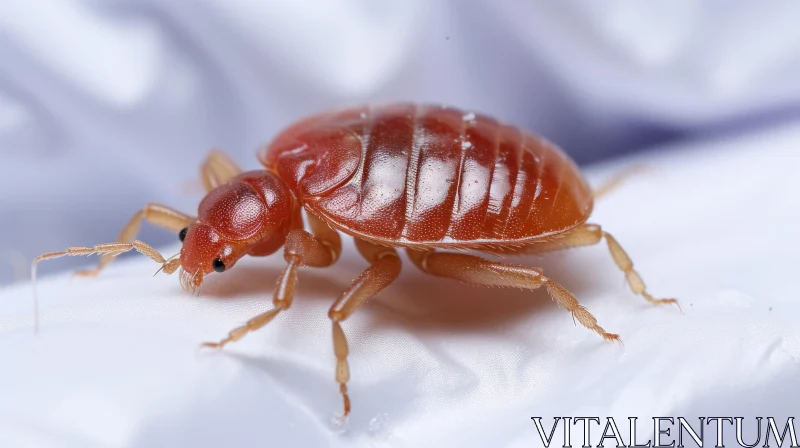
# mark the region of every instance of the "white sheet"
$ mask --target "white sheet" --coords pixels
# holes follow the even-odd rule
[[[400,279],[343,325],[350,340],[353,412],[345,428],[331,424],[341,405],[333,375],[334,361],[326,312],[331,302],[365,266],[347,239],[342,260],[329,270],[302,270],[294,307],[262,330],[219,352],[195,353],[200,342],[222,338],[228,330],[269,306],[270,291],[283,264],[281,256],[247,260],[225,274],[209,276],[199,299],[181,292],[176,278],[152,274],[158,266],[142,257],[119,261],[95,280],[72,279],[64,275],[41,279],[42,330],[33,335],[31,291],[27,282],[0,291],[0,354],[0,446],[35,447],[288,446],[512,446],[541,446],[530,416],[590,416],[645,419],[655,416],[794,416],[800,393],[798,376],[800,301],[796,284],[798,238],[800,121],[796,123],[732,137],[669,147],[632,160],[621,160],[590,171],[596,181],[634,162],[645,162],[651,171],[630,180],[598,204],[593,219],[617,236],[654,294],[680,298],[685,315],[672,308],[654,308],[630,293],[604,247],[583,248],[542,258],[525,258],[574,291],[606,329],[620,333],[626,345],[609,344],[573,322],[568,314],[551,303],[545,293],[474,288],[421,275],[407,262]],[[178,250],[175,245],[163,249],[167,255]]]

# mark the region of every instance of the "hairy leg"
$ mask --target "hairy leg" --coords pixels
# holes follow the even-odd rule
[[[242,172],[241,168],[224,152],[218,149],[212,149],[201,167],[201,178],[206,192],[210,191],[220,185],[225,183]]]
[[[633,292],[643,297],[649,302],[656,305],[669,304],[679,305],[677,299],[661,299],[655,298],[647,292],[645,284],[640,276],[634,268],[632,260],[612,235],[602,229],[599,225],[591,224],[585,224],[556,239],[540,243],[535,243],[520,249],[517,253],[540,253],[557,250],[561,250],[573,247],[594,245],[599,243],[602,239],[606,240],[609,251],[617,266],[625,273],[626,279]]]
[[[288,233],[284,247],[284,257],[288,265],[279,277],[273,295],[273,308],[252,318],[244,324],[230,331],[227,337],[215,343],[203,343],[202,347],[220,348],[229,343],[237,341],[250,332],[258,330],[268,323],[280,312],[289,309],[292,303],[297,279],[297,268],[301,266],[314,267],[326,267],[331,265],[337,260],[341,250],[341,240],[339,234],[313,215],[308,215],[309,222],[313,235],[300,228],[292,230]]]
[[[176,233],[191,223],[195,218],[182,213],[176,210],[161,204],[149,203],[142,210],[138,211],[124,227],[117,238],[117,242],[124,243],[130,243],[135,239],[140,229],[142,219],[159,227],[172,231]],[[79,276],[95,276],[101,272],[103,268],[115,259],[116,254],[107,253],[101,256],[98,266],[93,269],[77,271],[75,274]]]
[[[619,336],[608,332],[598,325],[596,318],[583,306],[578,301],[572,293],[551,279],[543,275],[543,270],[539,268],[492,261],[476,256],[458,253],[449,253],[430,251],[418,251],[408,250],[409,255],[413,261],[421,270],[434,276],[452,278],[469,284],[502,287],[510,287],[533,290],[543,286],[554,301],[573,315],[574,319],[590,330],[594,331],[606,340],[613,341],[619,340]]]
[[[633,165],[624,169],[609,179],[593,190],[593,195],[596,200],[606,195],[614,190],[625,181],[629,178],[646,170],[646,167],[642,165]]]
[[[361,254],[372,264],[360,274],[333,304],[330,309],[328,315],[332,322],[332,335],[334,352],[337,359],[336,374],[335,378],[339,384],[344,406],[344,417],[350,413],[350,401],[347,391],[347,383],[350,377],[347,359],[349,351],[347,341],[340,324],[373,297],[397,279],[401,270],[401,262],[394,248],[376,245],[356,238],[356,246]]]

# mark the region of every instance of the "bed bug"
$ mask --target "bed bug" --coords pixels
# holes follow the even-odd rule
[[[218,349],[262,327],[292,305],[299,267],[328,267],[337,261],[341,251],[340,232],[352,236],[359,252],[370,264],[329,307],[333,345],[336,361],[335,376],[344,405],[344,415],[350,413],[348,345],[340,324],[400,276],[401,261],[396,250],[404,248],[415,267],[433,276],[455,279],[469,284],[534,289],[543,286],[555,302],[573,314],[575,320],[611,342],[620,338],[604,329],[574,295],[538,268],[483,258],[468,251],[503,255],[535,253],[596,244],[605,239],[614,261],[624,273],[632,290],[653,304],[677,303],[675,299],[656,299],[647,292],[629,257],[615,239],[598,225],[586,223],[593,209],[594,195],[574,162],[559,148],[540,137],[487,116],[443,106],[394,104],[341,109],[309,117],[285,129],[257,155],[266,169],[244,172],[221,151],[213,150],[202,165],[201,176],[207,193],[194,217],[159,204],[149,204],[135,214],[118,237],[118,242],[45,254],[33,261],[68,255],[101,254],[98,267],[78,274],[95,275],[120,253],[134,249],[157,261],[167,275],[178,271],[183,289],[195,292],[208,274],[230,270],[243,255],[266,256],[283,248],[286,263],[273,292],[273,307],[229,332],[223,340],[202,345]],[[178,233],[182,246],[179,255],[166,259],[144,242],[134,241],[142,220]],[[303,210],[311,231],[304,230]]]

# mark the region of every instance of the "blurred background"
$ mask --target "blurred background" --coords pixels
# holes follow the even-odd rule
[[[800,117],[800,2],[789,0],[767,2],[664,0],[655,1],[537,0],[295,0],[291,1],[205,0],[170,2],[151,0],[44,0],[4,1],[0,4],[0,284],[27,276],[30,259],[43,252],[113,241],[126,221],[147,202],[162,202],[193,214],[202,195],[197,173],[200,162],[211,147],[225,148],[245,168],[258,168],[255,151],[289,123],[323,109],[356,103],[401,100],[443,103],[489,114],[547,136],[584,165],[670,141],[752,129]],[[140,238],[156,246],[176,241],[177,236],[145,225]],[[42,272],[70,268],[86,259],[44,263]]]

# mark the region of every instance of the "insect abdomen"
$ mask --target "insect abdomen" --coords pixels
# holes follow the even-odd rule
[[[529,239],[566,230],[587,220],[592,204],[590,190],[572,161],[557,148],[546,141],[485,116],[443,107],[401,104],[375,108],[352,109],[329,115],[310,127],[346,129],[349,135],[358,138],[360,154],[354,156],[349,145],[347,151],[359,161],[339,164],[354,167],[348,180],[321,194],[300,194],[306,206],[343,230],[372,239],[413,246],[418,244],[436,246],[467,245],[471,242],[500,242]],[[333,170],[332,176],[340,175],[340,170]]]

